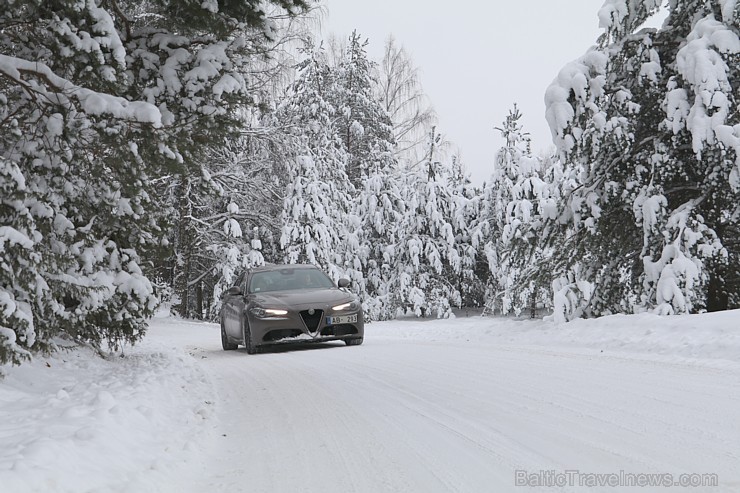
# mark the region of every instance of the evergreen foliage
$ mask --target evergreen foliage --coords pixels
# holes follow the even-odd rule
[[[681,313],[738,307],[738,262],[737,239],[740,197],[737,94],[740,47],[737,5],[730,1],[672,1],[667,4],[669,15],[662,29],[636,29],[664,2],[607,0],[599,15],[606,32],[599,46],[565,68],[547,92],[548,118],[558,147],[580,184],[564,197],[563,218],[573,229],[556,247],[555,264],[569,286],[578,285],[580,314],[600,315],[656,308],[660,313]]]
[[[426,161],[423,168],[405,171],[403,175],[401,222],[395,248],[395,264],[389,285],[399,313],[412,313],[419,317],[430,314],[439,318],[450,316],[452,306],[461,306],[461,295],[458,289],[458,278],[469,269],[473,261],[461,257],[458,242],[465,233],[457,234],[455,208],[456,203],[449,187],[449,169],[440,159],[438,148],[442,137],[433,128],[430,134]],[[473,253],[463,248],[465,255]]]
[[[283,204],[281,245],[286,263],[310,263],[320,266],[336,279],[347,276],[353,280],[355,289],[361,289],[363,280],[360,261],[356,257],[360,241],[357,237],[357,224],[352,215],[352,198],[355,192],[345,172],[348,157],[335,124],[336,108],[327,98],[334,94],[333,86],[335,79],[322,50],[308,47],[309,57],[300,64],[300,71],[281,109],[281,116],[291,127],[297,144],[294,162],[288,170],[290,178]]]
[[[0,207],[0,362],[18,362],[35,350],[48,348],[53,337],[62,336],[98,347],[106,344],[115,349],[140,338],[159,298],[144,269],[151,265],[144,258],[161,251],[168,227],[166,208],[157,207],[157,184],[172,173],[196,177],[208,147],[221,145],[241,126],[230,107],[253,103],[243,74],[251,48],[270,39],[271,24],[256,1],[226,2],[97,2],[73,0],[61,2],[3,2],[0,11],[0,188],[3,192]],[[281,2],[292,9],[306,6],[301,2]],[[191,186],[185,178],[182,189]]]
[[[375,95],[374,88],[377,82],[374,77],[375,65],[367,56],[366,50],[367,40],[363,41],[355,30],[350,36],[344,56],[335,70],[335,82],[333,86],[334,93],[331,97],[337,111],[337,122],[338,132],[348,156],[347,174],[354,186],[358,188],[364,179],[375,169],[388,166],[390,161],[395,160],[394,152],[393,128],[389,115]]]

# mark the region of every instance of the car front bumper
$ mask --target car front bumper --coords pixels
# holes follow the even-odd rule
[[[358,338],[364,337],[364,319],[362,311],[344,313],[340,315],[358,315],[355,323],[328,325],[325,310],[321,310],[321,318],[315,326],[310,327],[301,315],[301,311],[290,311],[286,316],[259,318],[249,315],[249,326],[252,339],[255,345],[267,345],[292,343],[325,342]]]

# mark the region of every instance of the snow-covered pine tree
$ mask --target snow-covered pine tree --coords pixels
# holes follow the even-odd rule
[[[58,334],[97,345],[106,340],[114,347],[124,341],[135,341],[157,301],[150,283],[141,273],[138,252],[153,240],[142,179],[146,179],[136,148],[144,146],[144,139],[162,125],[160,110],[145,102],[131,102],[109,95],[118,75],[126,69],[125,51],[110,14],[93,3],[69,2],[52,12],[45,6],[33,4],[6,4],[0,13],[0,123],[0,154],[2,158],[2,211],[0,219],[2,262],[0,289],[0,362],[17,362],[31,351],[49,347],[49,340]]]
[[[393,159],[384,166],[379,162],[368,171],[368,176],[364,179],[356,201],[355,214],[361,222],[362,238],[361,249],[365,275],[367,296],[364,301],[364,306],[367,316],[372,320],[384,320],[394,318],[397,309],[396,298],[391,290],[391,282],[396,264],[396,249],[399,238],[403,236],[402,227],[404,197],[401,187],[402,176]]]
[[[525,251],[525,256],[531,259],[531,264],[522,270],[522,286],[527,286],[531,278],[540,289],[540,293],[549,292],[550,300],[542,300],[545,305],[552,308],[555,321],[562,322],[587,315],[593,284],[583,278],[582,262],[566,253],[573,248],[570,244],[578,238],[577,231],[573,221],[573,213],[564,197],[568,197],[582,186],[583,171],[580,167],[570,164],[564,167],[558,156],[554,155],[543,159],[543,173],[541,177],[547,187],[538,192],[541,215],[535,222],[527,225],[524,230],[529,234],[536,234],[539,239],[534,245],[534,249]]]
[[[281,120],[291,126],[297,143],[295,160],[292,168],[288,170],[289,182],[285,195],[282,216],[283,228],[280,243],[284,251],[285,261],[289,263],[312,263],[327,271],[333,278],[346,277],[353,281],[353,289],[360,293],[365,289],[360,256],[361,232],[359,221],[352,213],[352,196],[356,193],[345,172],[348,157],[338,133],[336,109],[325,97],[332,89],[333,76],[322,49],[307,47],[308,58],[300,64],[299,73],[279,111]]]
[[[553,279],[549,266],[552,250],[542,239],[549,230],[560,231],[561,227],[557,221],[558,215],[559,190],[561,174],[558,161],[553,158],[531,156],[529,136],[525,133],[519,121],[522,115],[515,104],[499,131],[507,142],[497,155],[496,168],[491,180],[491,190],[486,193],[491,199],[496,223],[488,229],[497,232],[498,236],[491,238],[489,249],[493,251],[491,257],[495,262],[490,265],[498,279],[493,283],[499,289],[501,310],[504,314],[512,310],[517,316],[525,309],[534,317],[538,306],[550,306],[552,298],[551,289]]]
[[[551,250],[541,239],[557,218],[559,197],[557,185],[559,177],[557,160],[529,156],[523,156],[518,164],[517,178],[511,190],[511,198],[506,207],[506,223],[503,229],[500,243],[501,253],[501,269],[505,292],[503,305],[518,315],[525,310],[534,318],[538,306],[550,307],[552,298],[552,277],[549,265]]]
[[[478,226],[479,234],[485,241],[485,249],[490,275],[488,284],[486,305],[491,309],[498,309],[503,313],[508,313],[512,308],[511,290],[515,283],[515,273],[511,271],[511,265],[506,253],[508,249],[505,243],[505,231],[511,222],[509,205],[515,197],[515,187],[521,176],[530,174],[537,166],[536,159],[531,156],[531,140],[528,133],[524,132],[521,122],[522,115],[516,106],[510,111],[501,127],[497,129],[505,140],[504,146],[496,153],[494,168],[490,178],[484,185],[482,193],[481,217]]]
[[[192,1],[104,2],[76,0],[49,5],[45,2],[4,2],[0,14],[0,150],[2,202],[0,209],[0,362],[18,362],[34,350],[49,348],[52,337],[61,336],[100,347],[104,342],[113,348],[140,338],[158,300],[150,282],[142,270],[140,257],[159,247],[164,231],[162,209],[153,206],[156,178],[191,165],[204,143],[218,143],[233,127],[229,104],[249,97],[238,67],[248,59],[240,56],[248,46],[247,38],[240,35],[256,27],[262,39],[270,33],[260,2],[249,0],[225,3]],[[293,9],[305,4],[300,1],[276,0],[277,4]]]
[[[740,41],[738,37],[739,4],[733,1],[645,0],[607,0],[598,15],[606,31],[598,46],[562,70],[547,92],[547,117],[561,153],[581,184],[566,196],[565,213],[574,231],[557,250],[559,270],[585,289],[586,314],[598,315],[656,307],[660,313],[681,313],[738,307],[738,222],[740,218],[740,115],[737,108],[740,62]],[[669,12],[661,29],[637,29],[662,6]]]
[[[361,41],[360,35],[355,31],[350,36],[343,59],[336,68],[331,92],[327,96],[337,111],[336,118],[337,129],[348,157],[346,172],[355,188],[360,188],[364,178],[368,176],[370,169],[389,166],[395,160],[394,153],[393,128],[390,118],[373,91],[375,83],[374,75],[375,65],[368,57],[365,48],[368,41]]]
[[[440,159],[439,145],[442,139],[434,127],[430,133],[427,158],[423,168],[403,171],[402,193],[403,199],[401,213],[403,219],[395,252],[395,260],[389,290],[395,297],[395,302],[400,312],[411,313],[421,317],[431,314],[437,317],[450,317],[452,306],[460,306],[461,298],[457,286],[457,278],[461,271],[461,261],[456,246],[456,238],[452,215],[452,198],[449,188],[449,170]]]
[[[241,271],[247,269],[265,264],[265,259],[262,251],[263,247],[260,228],[256,226],[245,232],[241,232],[238,221],[234,216],[238,217],[240,210],[235,202],[230,202],[227,207],[227,211],[231,217],[224,224],[224,236],[222,241],[206,246],[207,251],[211,253],[213,266],[210,273],[211,281],[208,285],[210,289],[210,302],[208,306],[208,318],[217,321],[220,314],[223,293],[234,284]]]
[[[455,237],[455,245],[456,257],[459,263],[459,268],[451,270],[450,274],[455,276],[450,280],[455,282],[456,288],[460,295],[460,305],[466,307],[482,307],[485,302],[486,280],[488,271],[484,255],[481,248],[481,243],[476,235],[476,227],[479,222],[480,213],[479,200],[480,191],[473,186],[466,168],[459,155],[453,154],[450,159],[448,179],[448,185],[450,204],[450,221]]]
[[[192,154],[188,168],[162,178],[161,209],[169,208],[171,248],[156,262],[160,267],[160,276],[174,288],[175,300],[173,307],[181,316],[201,318],[207,311],[212,319],[220,305],[219,297],[222,286],[229,278],[218,278],[218,272],[231,272],[233,259],[248,266],[250,248],[248,238],[224,235],[222,225],[230,200],[238,207],[239,213],[232,217],[247,231],[258,227],[270,261],[277,261],[277,247],[271,239],[279,236],[283,194],[287,185],[286,162],[295,149],[288,130],[274,116],[275,94],[284,90],[284,77],[294,69],[290,55],[281,47],[302,32],[302,22],[288,22],[277,12],[270,39],[251,31],[244,33],[246,48],[239,52],[232,74],[246,85],[239,95],[228,95],[231,122],[222,136],[197,145],[198,152]]]

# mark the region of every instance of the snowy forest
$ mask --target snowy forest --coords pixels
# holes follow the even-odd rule
[[[141,338],[154,311],[165,302],[181,317],[217,320],[222,296],[242,269],[266,263],[314,263],[335,279],[348,277],[370,320],[387,320],[398,316],[449,317],[455,307],[476,307],[495,314],[553,314],[555,321],[649,311],[667,315],[740,308],[740,4],[735,0],[606,0],[598,15],[604,33],[591,50],[559,71],[544,96],[554,145],[552,153],[535,152],[514,100],[508,115],[491,115],[491,126],[506,142],[487,165],[491,177],[482,185],[474,185],[424,93],[413,58],[397,40],[368,40],[356,31],[347,39],[322,41],[317,33],[323,6],[310,0],[55,0],[0,0],[0,363],[20,363],[34,352],[53,350],[59,336],[91,347],[116,349]],[[662,7],[668,17],[660,30],[640,27]],[[383,58],[368,57],[367,43],[385,43]]]

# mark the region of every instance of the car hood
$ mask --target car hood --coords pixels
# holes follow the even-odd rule
[[[354,300],[354,296],[338,289],[305,289],[297,290],[261,293],[255,295],[254,302],[261,305],[271,307],[294,307],[309,304],[337,304]]]

